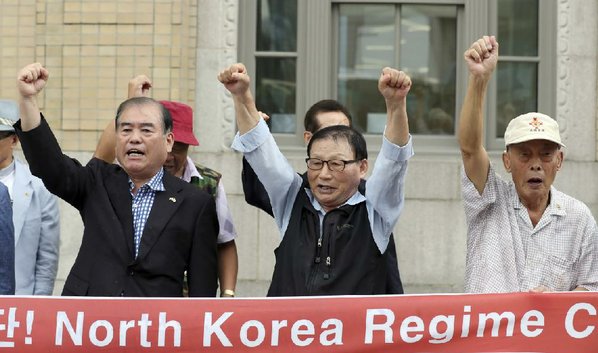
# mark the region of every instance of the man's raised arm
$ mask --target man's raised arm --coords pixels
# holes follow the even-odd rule
[[[480,194],[482,194],[487,180],[490,163],[489,158],[483,146],[483,115],[484,101],[489,80],[497,64],[498,56],[498,43],[494,36],[485,36],[475,41],[463,54],[469,70],[468,85],[460,116],[458,136],[465,172]]]
[[[49,72],[39,63],[34,63],[26,66],[20,70],[17,76],[17,88],[19,95],[19,99],[21,122],[21,127],[23,131],[30,131],[40,125],[40,113],[37,101],[37,95],[42,91],[46,84],[49,77]]]
[[[243,135],[256,126],[260,119],[260,116],[256,107],[254,99],[249,88],[250,84],[250,79],[247,73],[245,66],[240,63],[232,65],[218,74],[218,79],[232,95],[234,103],[237,125],[239,130],[239,134]]]
[[[385,137],[391,142],[397,145],[402,146],[406,145],[409,140],[409,128],[406,107],[406,97],[411,87],[411,78],[402,71],[386,67],[382,71],[378,84],[378,88],[380,92],[384,97],[387,109],[387,121],[385,133]]]

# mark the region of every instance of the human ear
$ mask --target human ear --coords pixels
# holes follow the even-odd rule
[[[359,167],[360,171],[359,169],[361,179],[365,178],[366,173],[367,174],[368,168],[368,166],[369,168],[367,159],[365,159],[358,162],[360,163]]]
[[[171,132],[169,132],[166,137],[167,152],[171,154],[172,150],[174,143],[174,134]]]
[[[562,150],[559,150],[557,154],[557,170],[558,172],[561,168],[564,158],[564,154]]]
[[[503,164],[506,171],[509,173],[511,172],[510,159],[510,157],[507,151],[504,151],[502,155]]]
[[[305,144],[307,145],[308,144],[310,140],[313,135],[310,131],[304,131],[304,136],[303,134]]]

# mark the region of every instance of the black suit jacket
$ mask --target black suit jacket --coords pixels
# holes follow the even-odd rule
[[[247,203],[264,211],[273,217],[273,212],[267,191],[248,162],[243,156],[242,182],[245,199]],[[387,267],[386,288],[386,294],[405,294],[399,272],[394,235],[391,233],[387,250],[384,255]],[[359,191],[365,195],[365,182],[363,179],[359,186]],[[305,173],[302,176],[305,182]]]
[[[81,246],[78,255],[65,283],[62,295],[119,296],[158,296],[169,297],[182,296],[184,272],[188,272],[189,296],[215,296],[217,287],[216,237],[219,231],[214,198],[195,187],[167,173],[163,176],[165,191],[157,193],[142,235],[138,258],[134,257],[132,202],[127,175],[121,167],[94,158],[85,166],[63,154],[46,121],[42,118],[41,126],[24,133],[20,128],[20,122],[15,126],[32,173],[42,179],[49,190],[69,203],[79,210],[85,227]]]

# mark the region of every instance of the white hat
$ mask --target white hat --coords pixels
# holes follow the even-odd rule
[[[558,123],[553,119],[545,114],[534,112],[524,114],[520,115],[510,121],[506,129],[504,137],[506,146],[532,140],[547,140],[558,144],[563,147],[566,147],[561,141]]]
[[[18,106],[16,102],[12,100],[0,100],[0,131],[15,131],[13,126],[19,118],[19,110]]]

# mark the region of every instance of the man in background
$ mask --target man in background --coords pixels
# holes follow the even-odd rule
[[[56,197],[49,192],[39,178],[33,176],[28,167],[14,156],[14,149],[18,142],[18,138],[12,125],[18,120],[18,107],[15,101],[0,99],[0,180],[8,189],[12,202],[15,248],[15,295],[52,295],[58,267],[60,238],[59,211]]]
[[[9,195],[8,190],[4,184],[0,183],[0,295],[11,295],[15,294],[15,271],[14,267],[15,263],[14,248],[14,232],[12,218],[12,208]]]

